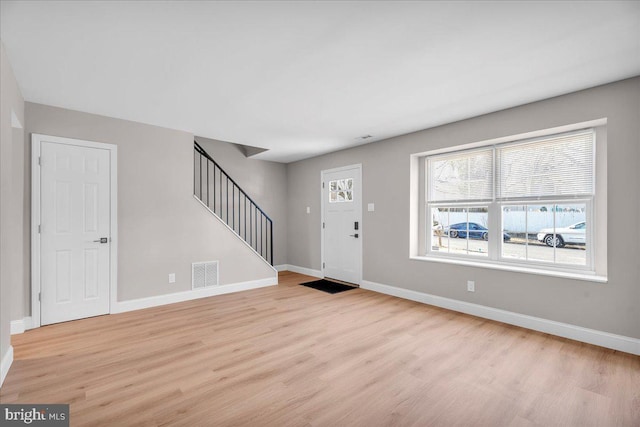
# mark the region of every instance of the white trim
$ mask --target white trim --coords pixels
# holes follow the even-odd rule
[[[574,340],[633,354],[640,355],[640,339],[623,336],[531,316],[467,302],[447,298],[410,290],[363,280],[360,287],[369,290],[451,310],[501,322]]]
[[[174,293],[118,302],[112,309],[112,313],[119,313],[148,308],[186,301],[242,291],[277,285],[279,280],[277,277],[267,278],[244,282],[181,292]]]
[[[358,261],[358,277],[356,283],[361,282],[363,277],[363,237],[364,225],[363,204],[364,186],[362,176],[362,163],[322,170],[320,173],[320,187],[321,209],[321,221],[319,225],[321,237],[321,268],[320,275],[310,274],[310,275],[322,278],[325,278],[324,269],[325,261],[324,257],[325,235],[323,225],[325,221],[324,214],[326,201],[324,195],[324,189],[323,184],[325,180],[325,174],[333,173],[355,169],[357,170],[358,181],[360,185],[358,202],[359,204],[359,230],[360,258]]]
[[[24,333],[27,329],[32,329],[32,321],[31,317],[24,317],[23,319],[13,320],[11,322],[11,326],[10,331],[11,335]]]
[[[288,270],[288,265],[286,264],[282,264],[280,265],[274,265],[274,268],[279,272]]]
[[[110,147],[110,164],[111,168],[110,175],[111,180],[110,185],[111,192],[110,203],[111,208],[110,217],[111,221],[110,228],[110,265],[111,269],[110,274],[110,314],[114,306],[118,300],[117,296],[118,284],[117,280],[118,270],[118,220],[118,201],[117,190],[118,186],[117,177],[117,145],[108,144]]]
[[[0,363],[0,387],[1,387],[5,379],[14,360],[13,355],[14,357],[13,347],[9,345],[9,349],[3,357]]]
[[[432,256],[410,256],[411,260],[434,262],[484,268],[498,270],[546,276],[556,277],[601,283],[608,283],[608,277],[594,274],[569,272],[542,268],[535,266],[511,265],[490,260],[476,261],[472,261],[467,259],[457,258],[455,259],[442,256],[430,255]]]
[[[110,313],[117,302],[117,248],[118,244],[117,207],[117,146],[113,144],[102,143],[68,138],[44,135],[35,133],[31,135],[32,145],[32,157],[31,161],[32,169],[31,221],[31,272],[32,276],[31,287],[31,328],[41,327],[41,305],[38,297],[41,289],[40,270],[40,235],[39,231],[40,219],[40,181],[41,177],[39,160],[41,153],[41,145],[43,141],[47,142],[108,150],[110,159]]]
[[[316,270],[303,267],[296,266],[294,265],[286,264],[282,266],[285,267],[285,270],[301,274],[319,278],[324,278],[323,274],[321,270]]]
[[[40,237],[39,233],[40,217],[40,169],[39,165],[40,151],[40,141],[36,142],[36,139],[32,136],[31,176],[32,180],[31,205],[31,307],[31,312],[34,326],[40,326],[40,302],[39,298],[40,288]]]
[[[211,213],[216,219],[228,229],[243,243],[249,248],[267,265],[275,272],[279,271],[272,265],[245,240],[211,209],[201,200],[194,194],[193,196],[195,200]]]

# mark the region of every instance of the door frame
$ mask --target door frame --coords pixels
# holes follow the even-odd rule
[[[362,163],[349,165],[335,168],[327,169],[321,171],[320,182],[321,214],[320,228],[321,240],[321,274],[324,279],[325,275],[325,235],[323,225],[325,221],[325,205],[327,201],[324,196],[324,191],[323,184],[325,181],[325,175],[331,173],[354,169],[357,169],[356,175],[360,184],[360,196],[358,199],[359,206],[356,206],[356,210],[360,212],[359,232],[360,236],[359,240],[360,250],[360,256],[356,267],[358,272],[358,281],[356,284],[360,286],[363,278],[363,229],[363,218],[364,218],[362,209],[363,203],[363,191],[362,168]]]
[[[108,150],[110,162],[110,254],[109,314],[116,308],[117,299],[117,234],[118,230],[117,223],[117,145],[83,140],[37,134],[31,134],[32,148],[31,165],[32,169],[31,178],[31,270],[31,328],[41,327],[41,305],[39,296],[41,291],[41,237],[40,233],[41,209],[41,173],[40,166],[41,146],[42,142],[77,146],[87,148],[94,148]]]

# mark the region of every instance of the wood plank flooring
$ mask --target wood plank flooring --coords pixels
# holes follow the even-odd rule
[[[12,337],[16,359],[0,392],[1,403],[70,403],[72,426],[230,426],[640,426],[640,357],[605,349],[359,289],[333,295],[297,285],[314,278],[284,271],[280,276],[281,285],[121,314],[93,318],[43,327]]]

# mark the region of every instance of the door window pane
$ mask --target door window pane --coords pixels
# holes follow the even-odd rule
[[[347,179],[333,180],[329,182],[329,203],[349,202],[353,201],[353,178],[345,178]]]

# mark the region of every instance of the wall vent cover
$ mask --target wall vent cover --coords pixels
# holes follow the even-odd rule
[[[219,285],[219,274],[218,261],[211,261],[207,262],[202,262],[192,263],[192,289],[200,289]]]

